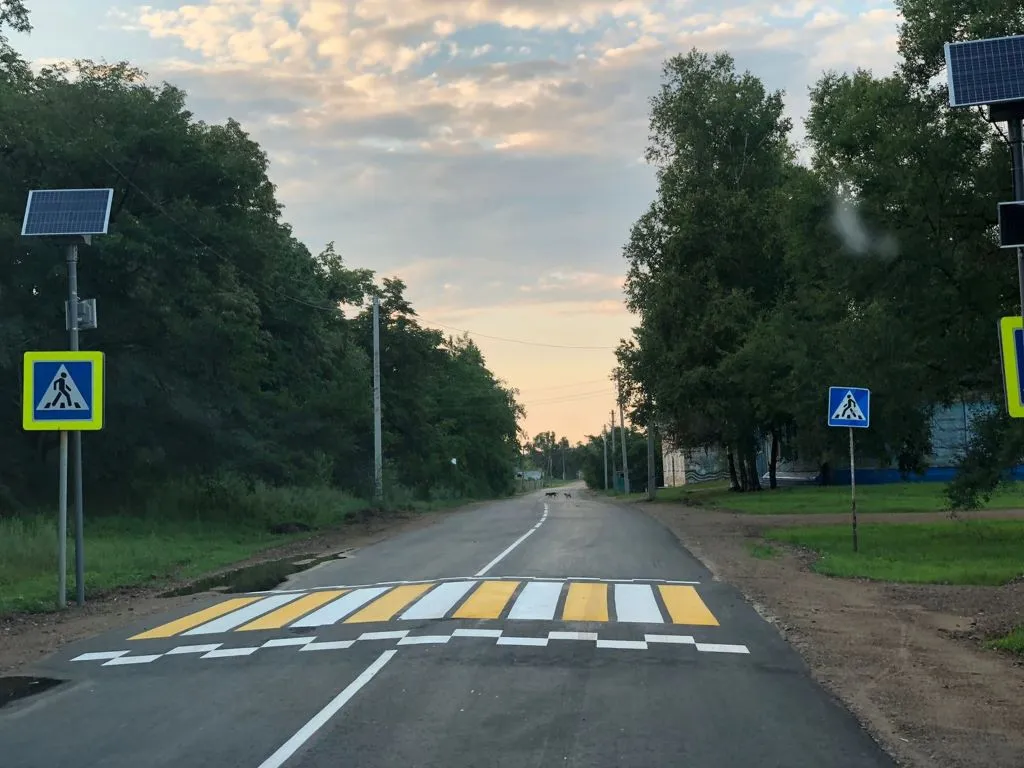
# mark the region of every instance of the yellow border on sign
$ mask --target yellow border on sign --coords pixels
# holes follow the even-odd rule
[[[1010,416],[1014,418],[1024,418],[1024,404],[1021,400],[1020,393],[1020,381],[1014,341],[1014,331],[1024,329],[1024,320],[1020,315],[1000,318],[999,327],[1001,360],[1007,408]]]
[[[24,353],[23,364],[23,429],[29,431],[96,431],[103,428],[104,412],[104,353],[96,351],[31,351]],[[35,362],[88,362],[92,364],[92,420],[44,420],[38,421],[34,419],[34,366]]]

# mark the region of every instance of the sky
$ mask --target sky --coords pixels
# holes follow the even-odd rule
[[[315,253],[332,240],[349,265],[403,278],[422,323],[452,333],[470,329],[494,373],[521,392],[528,435],[549,429],[574,441],[600,432],[616,399],[608,375],[615,364],[614,349],[638,321],[623,306],[623,248],[631,226],[655,196],[654,171],[642,161],[648,135],[648,101],[658,88],[663,60],[696,47],[708,51],[727,50],[771,89],[783,89],[799,142],[810,88],[825,70],[890,72],[896,62],[897,13],[889,0],[416,0],[156,0],[148,5],[98,0],[29,0],[34,32],[11,40],[25,56],[40,64],[62,59],[127,60],[147,71],[154,82],[168,81],[188,91],[191,111],[209,123],[234,117],[258,140],[271,158],[271,175],[294,233]]]

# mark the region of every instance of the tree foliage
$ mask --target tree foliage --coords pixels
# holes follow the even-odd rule
[[[658,196],[633,227],[623,253],[628,261],[627,305],[640,318],[632,339],[618,353],[634,413],[653,404],[658,424],[675,442],[693,447],[714,445],[726,449],[737,488],[759,488],[753,465],[754,447],[770,440],[773,478],[776,450],[826,469],[843,455],[846,437],[824,427],[824,392],[830,384],[850,382],[873,389],[872,429],[861,437],[861,451],[906,473],[923,471],[930,453],[930,423],[935,407],[957,401],[998,402],[1002,396],[994,329],[998,316],[1018,310],[1015,267],[995,245],[996,201],[1009,199],[1008,151],[1002,137],[977,111],[948,109],[944,87],[933,80],[943,66],[942,43],[947,40],[1019,32],[1024,21],[1019,3],[898,2],[905,19],[900,36],[901,66],[891,75],[824,73],[811,90],[805,157],[798,157],[779,92],[768,92],[754,74],[737,72],[729,54],[692,51],[666,62],[660,93],[652,100],[648,157],[658,170]],[[1012,425],[998,422],[980,434],[1003,445],[971,452],[1013,463]],[[976,475],[975,489],[989,488],[1001,474]],[[973,504],[977,496],[961,494],[959,503]]]
[[[512,390],[492,376],[479,349],[467,338],[450,338],[420,325],[398,279],[379,279],[369,270],[348,266],[332,243],[316,256],[294,237],[276,198],[266,154],[235,120],[216,126],[194,119],[183,91],[171,85],[152,86],[131,65],[83,62],[33,73],[0,36],[0,403],[0,513],[51,495],[57,437],[49,433],[25,434],[20,427],[21,355],[26,350],[67,348],[62,313],[67,284],[59,247],[17,237],[28,190],[37,188],[114,187],[110,234],[80,249],[80,295],[98,300],[100,328],[82,332],[82,348],[103,350],[107,357],[107,419],[104,431],[86,436],[85,464],[90,496],[142,497],[170,478],[230,474],[273,485],[331,485],[367,496],[372,491],[373,451],[370,297],[381,297],[382,392],[387,488],[419,497],[502,494],[511,490],[517,453],[517,421],[523,414]],[[0,30],[28,31],[28,17],[19,0],[0,0]]]

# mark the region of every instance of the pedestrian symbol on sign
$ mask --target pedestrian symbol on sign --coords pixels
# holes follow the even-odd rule
[[[861,410],[852,392],[848,391],[843,399],[842,403],[832,414],[832,420],[854,421],[861,422],[866,421],[865,416]]]
[[[65,366],[61,364],[36,407],[36,411],[49,411],[55,409],[64,410],[68,409],[79,410],[88,410],[88,405]]]

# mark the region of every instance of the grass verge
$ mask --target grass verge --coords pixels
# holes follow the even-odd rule
[[[1021,575],[1024,569],[1020,556],[1024,542],[1024,521],[967,521],[921,524],[859,525],[859,552],[853,553],[850,527],[845,525],[771,529],[764,534],[766,539],[807,548],[821,555],[813,566],[815,571],[829,576],[911,583],[978,585],[1001,585]]]
[[[749,547],[751,555],[756,558],[765,560],[775,558],[778,554],[778,549],[764,542],[750,542]]]
[[[366,501],[329,487],[274,488],[223,478],[173,483],[147,496],[147,501],[127,509],[109,509],[102,515],[87,507],[85,538],[87,596],[125,587],[158,586],[177,580],[190,579],[245,559],[260,552],[312,534],[273,535],[269,530],[277,523],[292,523],[313,531],[334,528],[369,508]],[[0,615],[12,612],[41,612],[55,609],[57,585],[57,544],[55,512],[48,512],[0,519]],[[390,506],[420,512],[456,506],[469,500],[442,499],[432,502],[408,501]],[[73,535],[69,531],[67,584],[72,600],[75,592]]]
[[[761,515],[784,514],[816,514],[849,512],[850,507],[850,486],[796,486],[758,492],[738,493],[728,491],[728,483],[709,483],[658,490],[658,500]],[[908,483],[857,486],[857,507],[859,512],[935,512],[947,508],[944,483]],[[988,509],[1011,509],[1024,508],[1024,483],[1015,483],[999,490],[984,507]]]
[[[1024,656],[1024,625],[1015,629],[1007,635],[991,640],[986,643],[986,647],[1010,652]]]

